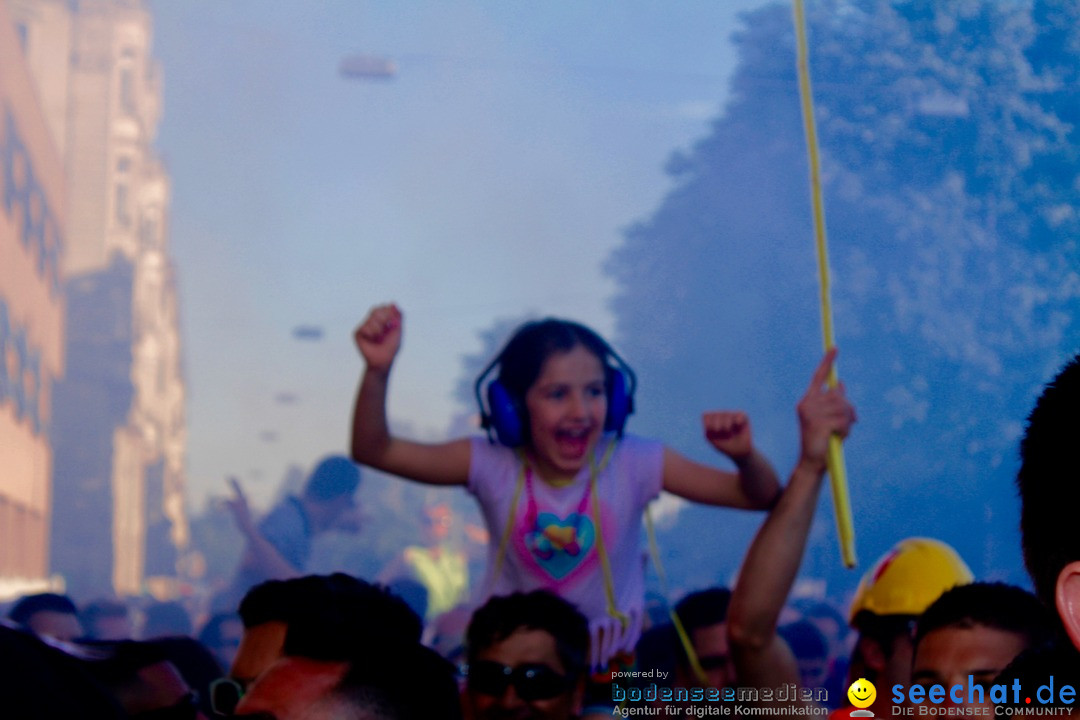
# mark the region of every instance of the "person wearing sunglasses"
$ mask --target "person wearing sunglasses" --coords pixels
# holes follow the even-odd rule
[[[477,720],[567,720],[581,715],[583,706],[589,636],[587,620],[572,604],[545,590],[492,598],[474,614],[467,631],[467,659],[466,684],[463,701],[467,717]]]

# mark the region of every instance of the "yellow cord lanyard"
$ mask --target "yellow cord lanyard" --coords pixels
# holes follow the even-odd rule
[[[688,663],[702,687],[708,687],[709,682],[688,634],[673,606],[668,604],[668,613],[679,640],[687,657]],[[663,596],[668,600],[671,596],[666,577],[666,573],[661,562],[659,549],[650,509],[646,507],[645,518],[650,551]]]

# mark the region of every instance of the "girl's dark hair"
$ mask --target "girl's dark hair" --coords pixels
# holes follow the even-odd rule
[[[512,396],[521,401],[538,377],[545,361],[552,355],[559,352],[567,352],[580,345],[597,357],[605,371],[605,382],[610,368],[608,358],[614,354],[610,347],[597,333],[585,326],[575,322],[551,318],[525,323],[515,332],[498,357],[499,370],[498,380]]]

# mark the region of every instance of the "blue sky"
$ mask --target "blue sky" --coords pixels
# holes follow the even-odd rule
[[[390,415],[420,437],[440,437],[452,420],[461,355],[479,351],[477,332],[501,318],[533,313],[574,317],[607,334],[613,325],[606,304],[613,287],[602,275],[602,263],[629,224],[648,216],[670,186],[662,166],[671,152],[700,138],[720,110],[735,57],[730,40],[739,12],[762,2],[428,2],[153,0],[154,51],[163,69],[164,113],[157,143],[173,181],[171,243],[178,270],[188,387],[190,502],[198,509],[208,493],[224,493],[227,474],[241,476],[257,504],[265,504],[290,463],[308,466],[326,452],[345,450],[353,395],[361,367],[350,333],[372,304],[396,300],[406,313],[405,344],[391,384]],[[362,51],[395,59],[397,78],[384,82],[347,80],[336,73],[340,59]],[[291,331],[301,324],[324,328],[322,340],[296,340]]]

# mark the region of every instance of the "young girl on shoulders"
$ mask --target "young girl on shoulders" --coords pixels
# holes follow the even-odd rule
[[[390,435],[385,409],[389,373],[402,339],[402,314],[394,304],[374,307],[354,335],[366,364],[356,402],[352,433],[352,456],[356,461],[402,477],[429,484],[465,486],[477,499],[493,539],[485,589],[490,596],[546,588],[573,602],[590,619],[592,665],[601,667],[619,652],[633,652],[644,618],[644,565],[640,540],[641,519],[647,505],[663,489],[694,502],[745,509],[768,509],[779,494],[778,478],[768,461],[754,448],[749,420],[742,412],[706,412],[703,433],[710,443],[734,462],[738,472],[732,473],[695,462],[656,441],[622,433],[633,403],[634,373],[599,335],[578,323],[551,319],[527,323],[518,329],[477,382],[478,401],[484,379],[497,369],[496,377],[486,387],[487,404],[480,407],[490,438],[473,437],[426,445]]]

